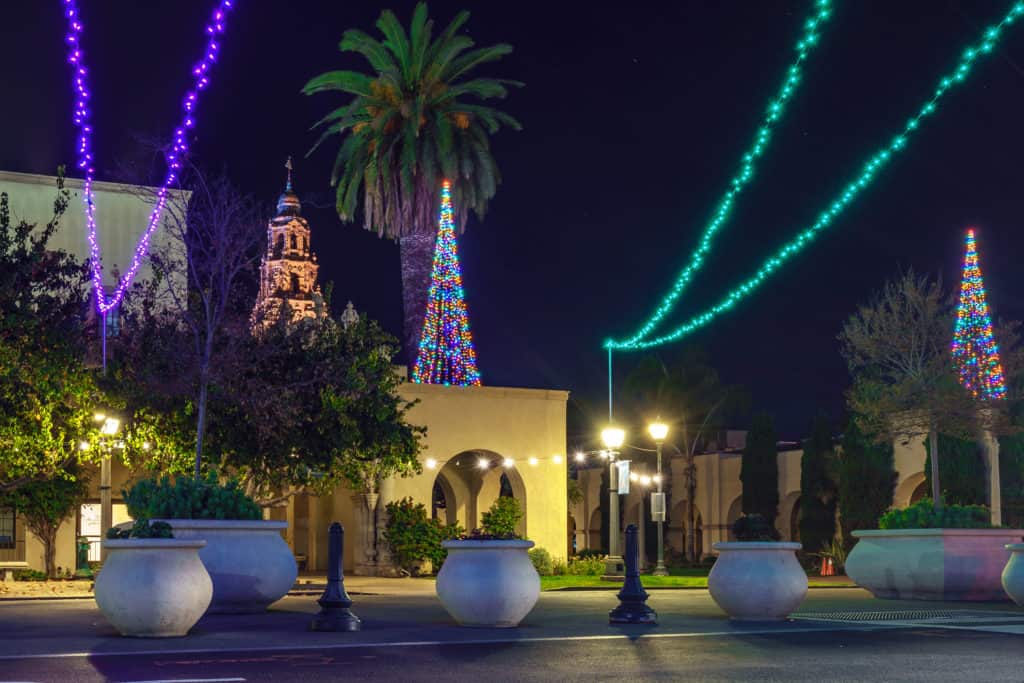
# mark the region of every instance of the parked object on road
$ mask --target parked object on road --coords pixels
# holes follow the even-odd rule
[[[122,635],[138,637],[169,637],[184,636],[208,609],[213,593],[212,581],[197,552],[205,545],[205,541],[174,538],[130,538],[102,541],[109,554],[95,582],[95,600],[102,613]]]
[[[852,535],[859,540],[846,560],[846,573],[854,582],[870,591],[877,598],[957,601],[970,600],[1007,600],[1001,578],[1007,563],[1006,544],[1019,544],[1024,536],[1024,531],[998,528],[941,528],[935,529],[920,528],[916,529],[857,530]]]
[[[1001,576],[1001,582],[1006,594],[1020,606],[1024,606],[1024,544],[1019,543],[1005,545],[1006,550],[1010,551],[1010,556]]]
[[[441,603],[451,616],[462,626],[489,627],[516,627],[535,605],[540,593],[540,578],[528,554],[534,543],[527,540],[511,539],[507,540],[448,540],[442,544],[449,554],[436,578],[436,590]]]
[[[627,528],[625,534],[625,576],[623,586],[617,596],[621,604],[609,612],[609,624],[638,624],[657,625],[657,613],[646,604],[649,595],[644,589],[640,580],[639,569],[639,548],[637,527],[631,524]]]
[[[343,575],[343,558],[344,530],[340,523],[334,521],[329,530],[328,584],[318,603],[321,607],[321,611],[310,624],[309,630],[318,632],[355,631],[361,630],[361,620],[351,611],[352,601],[345,589]]]

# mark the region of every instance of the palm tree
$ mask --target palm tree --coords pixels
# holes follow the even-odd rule
[[[426,305],[443,178],[451,181],[456,224],[464,231],[469,208],[482,218],[501,178],[490,148],[490,137],[504,125],[519,130],[521,126],[513,117],[481,102],[507,96],[507,86],[523,85],[515,81],[472,77],[475,68],[509,54],[513,48],[505,43],[473,50],[474,42],[459,31],[470,15],[463,10],[434,40],[425,2],[415,7],[408,34],[391,10],[384,10],[375,25],[384,36],[380,41],[359,30],[347,30],[338,49],[361,54],[371,64],[371,75],[347,70],[325,72],[309,81],[302,90],[306,95],[335,90],[353,96],[349,102],[333,110],[315,125],[323,131],[311,153],[327,138],[337,135],[342,138],[332,173],[332,185],[336,186],[336,210],[343,221],[353,221],[362,188],[364,228],[399,242],[402,274],[406,352],[411,356],[417,347]]]

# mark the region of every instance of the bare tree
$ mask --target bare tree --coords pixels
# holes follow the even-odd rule
[[[996,406],[982,405],[960,386],[950,355],[953,328],[953,308],[942,292],[941,283],[908,271],[886,285],[870,304],[863,306],[847,320],[838,339],[855,383],[848,393],[848,403],[862,429],[880,440],[906,440],[925,435],[929,438],[932,496],[937,511],[942,505],[939,472],[938,436],[940,428],[946,433],[971,438],[979,428],[994,432],[999,431],[1005,416]]]
[[[173,244],[184,245],[184,255],[165,250],[152,255],[155,279],[161,289],[160,294],[192,338],[190,351],[195,377],[196,432],[195,455],[195,475],[200,477],[210,387],[217,374],[220,356],[229,354],[234,341],[249,333],[248,316],[251,304],[246,285],[258,264],[266,237],[262,227],[261,211],[253,199],[240,193],[223,173],[212,177],[193,167],[184,184],[191,192],[191,201],[184,207],[169,203],[165,215],[165,227]]]

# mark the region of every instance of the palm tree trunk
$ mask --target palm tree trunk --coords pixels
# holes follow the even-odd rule
[[[406,360],[410,366],[415,364],[427,305],[436,235],[416,233],[399,238],[403,295],[404,316],[403,321]]]

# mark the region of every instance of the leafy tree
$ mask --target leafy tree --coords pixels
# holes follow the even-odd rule
[[[424,2],[417,4],[407,32],[393,13],[385,9],[376,23],[383,41],[353,28],[345,32],[338,48],[364,56],[372,69],[370,74],[344,70],[323,73],[306,83],[303,93],[340,92],[353,98],[329,113],[317,124],[323,128],[319,143],[335,135],[343,136],[330,182],[337,187],[337,212],[344,221],[354,221],[359,195],[362,189],[364,228],[399,242],[402,267],[406,354],[415,354],[424,317],[440,201],[441,180],[452,180],[452,201],[458,224],[464,229],[469,208],[482,218],[501,178],[488,139],[504,125],[518,130],[520,125],[513,117],[481,102],[504,97],[513,81],[474,77],[474,69],[511,53],[512,46],[504,44],[475,49],[473,39],[460,31],[470,16],[463,10],[436,36]]]
[[[777,440],[772,417],[763,411],[754,416],[742,456],[740,477],[742,484],[742,503],[744,515],[760,514],[774,530],[779,503],[777,453]]]
[[[881,440],[909,439],[927,434],[930,446],[930,479],[934,504],[938,510],[942,505],[938,448],[938,431],[968,439],[980,428],[998,431],[1004,418],[1002,406],[988,402],[982,405],[960,386],[949,352],[953,328],[952,310],[938,283],[909,271],[885,285],[879,296],[847,320],[839,337],[854,383],[847,396],[849,406],[863,430]]]
[[[892,505],[897,476],[894,467],[893,448],[891,443],[880,443],[865,435],[859,427],[859,421],[851,419],[844,432],[837,462],[838,500],[843,541],[847,550],[852,549],[854,540],[851,532],[861,529],[878,529],[878,520]]]
[[[835,454],[832,437],[831,423],[827,415],[819,415],[812,423],[810,438],[805,442],[801,462],[801,487],[799,529],[803,550],[809,553],[819,553],[830,545],[836,533],[835,517],[837,502],[837,489],[833,478]]]
[[[87,368],[84,349],[88,347],[84,315],[88,309],[87,290],[88,278],[87,267],[65,252],[51,249],[49,244],[66,209],[69,196],[59,172],[52,219],[43,227],[23,221],[12,223],[8,194],[0,194],[0,454],[0,492],[8,491],[34,480],[51,480],[77,460],[92,458],[97,451],[79,451],[79,442],[94,441],[98,434],[93,412],[104,400],[93,371]]]
[[[1020,528],[1024,523],[1024,434],[1003,436],[1000,440],[1000,481],[1002,489],[1003,517],[1003,523],[1012,528]]]
[[[388,520],[384,533],[384,540],[389,543],[394,560],[398,566],[411,575],[417,563],[429,559],[435,572],[439,570],[448,552],[441,546],[442,541],[456,538],[465,531],[457,524],[444,524],[428,516],[425,506],[421,503],[414,503],[411,497],[388,503],[386,507]]]
[[[26,527],[43,543],[44,557],[44,570],[48,578],[57,578],[55,559],[57,535],[62,524],[73,516],[76,509],[88,495],[88,481],[77,466],[72,465],[68,470],[49,479],[32,481],[22,484],[0,497],[0,504],[12,508],[23,517]]]
[[[938,452],[940,453],[939,470],[943,503],[948,504],[970,505],[985,504],[987,491],[984,474],[985,468],[979,444],[973,440],[938,434]],[[931,490],[931,483],[930,436],[925,441],[926,452],[925,471],[926,482]]]

